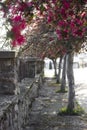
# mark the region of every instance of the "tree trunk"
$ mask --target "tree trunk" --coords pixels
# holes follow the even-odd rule
[[[68,108],[69,112],[72,112],[75,106],[74,107],[75,95],[74,84],[74,80],[73,67],[73,56],[74,56],[73,52],[69,52],[68,54],[67,65],[67,75],[69,87],[68,99],[68,103],[67,110]]]
[[[60,88],[62,92],[64,92],[66,87],[66,63],[67,55],[66,54],[64,55],[64,59],[63,66],[62,75],[61,88]]]
[[[57,75],[57,68],[56,63],[56,59],[53,59],[54,68],[55,72],[55,78]]]
[[[50,61],[49,65],[49,69],[52,69],[52,62]]]
[[[61,77],[60,79],[61,73],[61,68],[62,60],[62,56],[60,56],[59,65],[58,71],[59,70],[57,75],[56,78],[57,79],[56,83],[60,83],[61,81],[60,82]]]

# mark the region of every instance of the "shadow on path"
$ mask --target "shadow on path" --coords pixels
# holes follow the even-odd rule
[[[80,116],[59,116],[58,113],[61,107],[66,106],[67,104],[67,93],[56,93],[56,91],[60,88],[56,85],[55,84],[55,80],[47,79],[46,80],[43,86],[42,85],[39,91],[39,95],[35,100],[32,105],[32,110],[29,116],[29,119],[27,119],[27,122],[25,127],[24,130],[87,130],[87,120]]]

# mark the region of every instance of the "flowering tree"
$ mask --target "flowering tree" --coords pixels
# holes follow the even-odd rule
[[[86,29],[87,23],[86,8],[85,6],[87,1],[85,0],[81,1],[79,0],[77,1],[73,0],[67,1],[69,0],[53,0],[51,1],[47,1],[47,3],[45,4],[41,4],[45,7],[46,6],[45,10],[46,10],[44,14],[47,18],[49,24],[51,24],[55,28],[58,38],[58,39],[62,41],[61,45],[66,47],[66,51],[68,55],[67,73],[69,85],[69,93],[68,104],[67,108],[69,111],[73,111],[74,107],[74,100],[75,96],[74,85],[73,66],[73,55],[74,51],[78,52],[81,48],[83,44],[84,40],[84,36],[85,38],[87,31],[87,27]]]
[[[28,24],[33,17],[36,12],[35,13],[35,8],[43,14],[43,16],[47,18],[48,23],[52,25],[55,29],[58,37],[58,39],[66,41],[66,48],[70,50],[72,47],[74,50],[77,49],[77,45],[79,49],[78,41],[77,43],[75,42],[70,42],[73,39],[73,38],[77,40],[78,39],[83,39],[86,29],[85,27],[86,23],[86,14],[85,7],[83,8],[87,1],[85,0],[77,0],[79,1],[72,0],[68,1],[68,0],[61,1],[63,0],[31,0],[31,2],[28,2],[28,0],[23,0],[25,1],[19,0],[5,0],[5,2],[1,2],[3,1],[1,0],[0,4],[2,7],[1,9],[4,13],[4,17],[6,17],[8,23],[9,22],[11,26],[11,27],[10,31],[6,34],[12,38],[13,38],[13,45],[18,44],[22,44],[23,41],[24,43],[24,38],[22,34],[21,33],[24,28],[25,30],[26,24],[27,22]],[[67,45],[68,44],[67,41],[69,41],[70,43],[69,44],[71,45]]]
[[[1,2],[3,1],[1,0],[0,4],[2,8],[1,9],[4,13],[4,17],[6,17],[8,23],[9,22],[11,26],[11,28],[9,32],[8,30],[7,36],[13,39],[12,42],[13,45],[22,44],[25,40],[25,38],[22,34],[22,30],[24,30],[31,20],[33,18],[34,14],[37,15],[38,13],[41,14],[47,19],[48,23],[49,24],[53,26],[56,32],[58,38],[61,42],[61,45],[64,46],[66,51],[68,55],[68,65],[67,73],[69,84],[69,95],[68,106],[67,108],[72,111],[74,108],[74,99],[75,95],[74,88],[73,66],[73,55],[74,51],[78,52],[83,46],[84,39],[87,32],[87,14],[86,10],[87,0],[31,0],[31,2],[28,2],[28,0],[23,0],[25,1],[19,0],[5,0],[5,2]]]

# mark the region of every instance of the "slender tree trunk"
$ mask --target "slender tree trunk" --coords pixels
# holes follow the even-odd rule
[[[67,75],[69,87],[69,91],[68,100],[68,104],[67,109],[71,112],[72,112],[75,106],[74,107],[75,95],[74,84],[75,86],[74,81],[73,67],[73,56],[74,56],[73,52],[69,52],[68,54],[67,65]]]
[[[52,62],[50,61],[49,65],[49,69],[52,69]]]
[[[61,82],[60,79],[61,81],[60,75],[61,77],[61,68],[62,60],[62,56],[60,56],[59,65],[59,69],[57,70],[59,70],[57,75],[56,78],[57,79],[56,83],[60,83]]]
[[[57,75],[57,68],[56,63],[56,59],[51,60],[53,61],[55,73],[55,78]]]
[[[66,87],[66,63],[67,55],[66,54],[64,55],[64,59],[63,66],[62,75],[61,88],[60,88],[62,92],[64,92]]]

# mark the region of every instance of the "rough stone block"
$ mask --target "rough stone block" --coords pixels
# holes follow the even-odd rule
[[[16,74],[15,69],[15,52],[13,51],[0,51],[0,94],[14,94],[15,92],[15,87],[16,83],[15,85],[16,81],[15,83],[16,80],[15,77],[16,79],[15,72]]]

